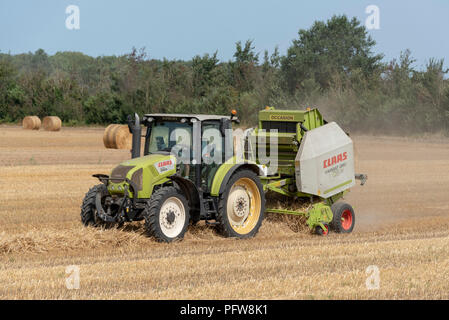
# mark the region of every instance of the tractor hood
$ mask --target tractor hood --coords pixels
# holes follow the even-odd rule
[[[123,162],[113,169],[110,176],[111,179],[108,184],[108,189],[110,194],[120,195],[124,194],[125,186],[130,192],[130,196],[134,196],[127,180],[131,181],[136,186],[137,198],[149,198],[152,193],[154,185],[160,184],[168,180],[168,177],[176,173],[176,161],[175,157],[171,155],[156,154],[152,154],[147,156],[131,159]]]

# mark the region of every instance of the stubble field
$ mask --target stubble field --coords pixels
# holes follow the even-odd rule
[[[442,138],[433,137],[425,139],[355,136],[357,171],[369,174],[367,185],[354,187],[345,199],[356,209],[356,227],[351,235],[331,234],[327,237],[314,236],[294,221],[268,215],[257,237],[249,240],[224,239],[213,230],[201,224],[189,230],[184,241],[171,244],[157,243],[145,236],[142,225],[136,223],[120,229],[102,230],[82,227],[79,216],[80,206],[85,192],[98,181],[90,176],[95,173],[108,173],[120,161],[129,158],[129,150],[106,150],[102,143],[103,128],[64,128],[59,132],[28,131],[16,126],[0,126],[0,299],[11,299],[235,299],[449,299],[449,142]],[[73,265],[80,267],[80,289],[70,290],[66,287],[66,268]],[[378,290],[368,286],[375,275],[369,266],[376,266],[380,280]]]

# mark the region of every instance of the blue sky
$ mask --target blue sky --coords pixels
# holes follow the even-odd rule
[[[402,50],[409,48],[417,61],[414,66],[422,67],[430,57],[444,58],[447,66],[449,58],[449,42],[446,34],[449,30],[449,0],[418,1],[414,0],[306,0],[271,0],[229,0],[225,1],[203,0],[173,0],[169,1],[133,0],[122,1],[108,0],[0,0],[0,52],[22,53],[42,49],[51,54],[60,51],[79,51],[93,56],[106,55],[118,55],[130,52],[132,47],[145,47],[152,58],[189,59],[197,54],[212,53],[217,50],[220,60],[232,59],[236,41],[253,39],[257,51],[261,53],[266,49],[272,52],[277,44],[283,55],[300,28],[309,28],[315,20],[326,20],[334,14],[345,14],[350,17],[355,16],[364,24],[366,17],[365,8],[369,5],[377,5],[380,10],[380,29],[368,31],[377,42],[376,51],[384,53],[387,61],[398,56]],[[65,9],[72,4],[80,8],[80,30],[68,30],[65,25],[66,16]]]

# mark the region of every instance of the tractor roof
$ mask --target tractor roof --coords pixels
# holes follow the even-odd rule
[[[211,120],[219,120],[223,118],[230,119],[230,116],[218,115],[209,115],[197,114],[199,115],[191,114],[166,114],[160,113],[158,114],[145,114],[143,120],[145,121],[147,118],[152,117],[157,119],[168,120],[176,120],[182,118],[194,118],[200,121]]]

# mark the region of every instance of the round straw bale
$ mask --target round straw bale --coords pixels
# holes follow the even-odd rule
[[[104,146],[107,148],[116,149],[131,149],[132,145],[132,136],[129,130],[127,125],[111,124],[105,129],[103,137]]]
[[[115,130],[114,131],[114,137],[115,147],[118,149],[131,149],[132,145],[132,136],[127,125],[121,125]]]
[[[109,147],[110,148],[116,148],[115,143],[114,133],[119,126],[118,124],[114,124],[110,129],[107,134],[107,139]]]
[[[48,131],[58,131],[61,129],[62,123],[61,119],[59,117],[55,116],[48,116],[43,119],[43,128]]]
[[[22,123],[23,129],[37,130],[40,128],[41,124],[41,120],[36,116],[27,116],[23,119]]]
[[[113,144],[112,143],[113,141],[111,133],[113,129],[118,125],[116,124],[111,124],[106,127],[106,128],[103,135],[103,142],[105,147],[108,148],[113,148]]]
[[[115,124],[114,127],[112,127],[108,134],[108,139],[110,147],[110,148],[117,149],[118,149],[116,142],[116,138],[117,132],[119,129],[121,125],[117,124]]]

